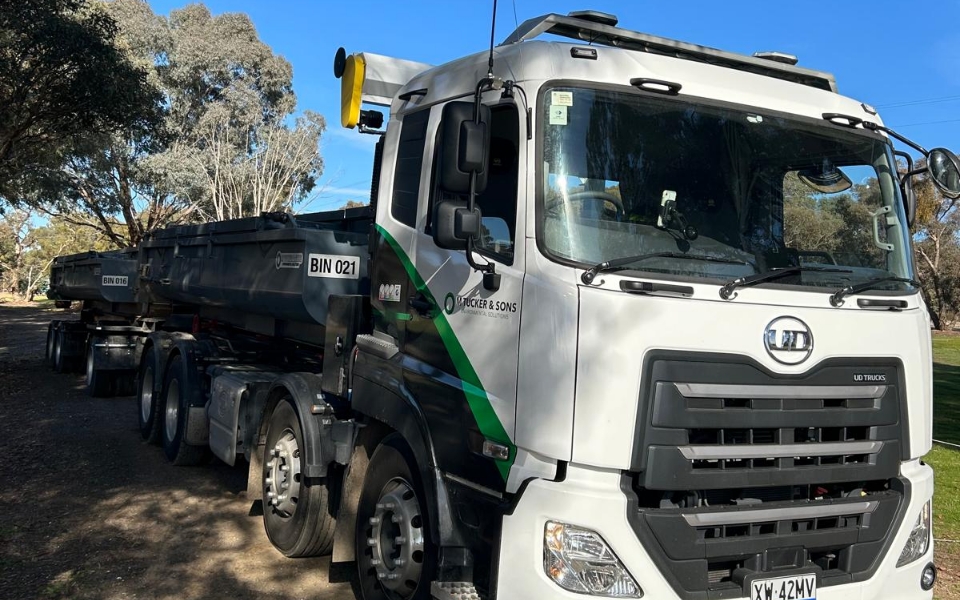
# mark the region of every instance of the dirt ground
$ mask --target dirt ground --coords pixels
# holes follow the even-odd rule
[[[134,398],[91,399],[83,393],[83,376],[55,374],[42,363],[47,322],[60,311],[0,305],[0,599],[220,599],[289,598],[334,599],[353,598],[349,568],[336,566],[331,574],[329,558],[287,560],[270,545],[264,533],[258,505],[245,497],[246,468],[232,468],[214,459],[209,465],[192,468],[170,466],[159,447],[142,444],[138,431]]]

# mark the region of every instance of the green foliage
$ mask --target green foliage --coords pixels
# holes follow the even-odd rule
[[[248,16],[232,12],[215,16],[201,3],[170,12],[169,18],[155,14],[144,0],[114,0],[96,3],[96,11],[117,24],[112,48],[144,76],[144,85],[154,93],[150,110],[159,115],[163,126],[151,128],[109,128],[74,139],[57,149],[60,169],[33,185],[31,204],[74,224],[103,233],[116,248],[137,244],[148,231],[176,222],[232,218],[269,210],[284,210],[311,193],[324,167],[319,154],[319,140],[325,126],[321,116],[306,111],[299,119],[292,118],[296,102],[292,89],[292,66],[260,40]]]
[[[127,60],[114,44],[117,28],[115,21],[106,13],[82,0],[31,0],[27,2],[3,2],[0,6],[0,103],[4,108],[0,113],[0,196],[18,204],[31,200],[37,188],[52,185],[64,157],[64,146],[91,133],[116,130],[148,132],[159,123],[155,110],[158,98],[146,84],[146,75]]]

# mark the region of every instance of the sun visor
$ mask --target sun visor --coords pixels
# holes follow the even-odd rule
[[[401,88],[415,76],[430,68],[431,65],[369,53],[358,53],[347,56],[342,48],[337,51],[334,68],[335,75],[341,79],[341,125],[351,129],[359,123],[361,103],[389,106]]]

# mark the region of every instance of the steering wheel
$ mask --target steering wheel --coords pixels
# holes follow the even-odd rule
[[[607,192],[590,190],[584,190],[567,195],[565,198],[561,196],[546,203],[545,208],[546,212],[551,212],[555,211],[566,202],[575,203],[573,202],[581,203],[589,200],[601,203],[611,202],[615,207],[618,221],[624,220],[625,214],[625,209],[621,198]]]

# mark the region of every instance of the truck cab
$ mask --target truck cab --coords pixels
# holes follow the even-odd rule
[[[378,134],[370,270],[372,335],[359,339],[351,380],[353,406],[404,433],[430,503],[436,563],[416,568],[382,559],[390,550],[375,538],[390,508],[358,509],[357,558],[367,597],[413,597],[403,583],[435,566],[437,598],[459,579],[500,598],[645,597],[695,600],[714,598],[930,598],[934,572],[930,527],[933,474],[921,459],[931,445],[932,391],[930,321],[914,275],[910,226],[916,206],[908,174],[900,174],[890,133],[871,106],[839,94],[832,75],[795,66],[796,58],[774,53],[742,56],[622,29],[611,15],[588,12],[532,18],[493,50],[434,67],[367,54],[339,55],[336,68],[343,84],[344,125]],[[944,150],[925,151],[943,193],[958,193],[956,157]],[[388,125],[372,111],[359,109],[362,102],[389,106]]]

